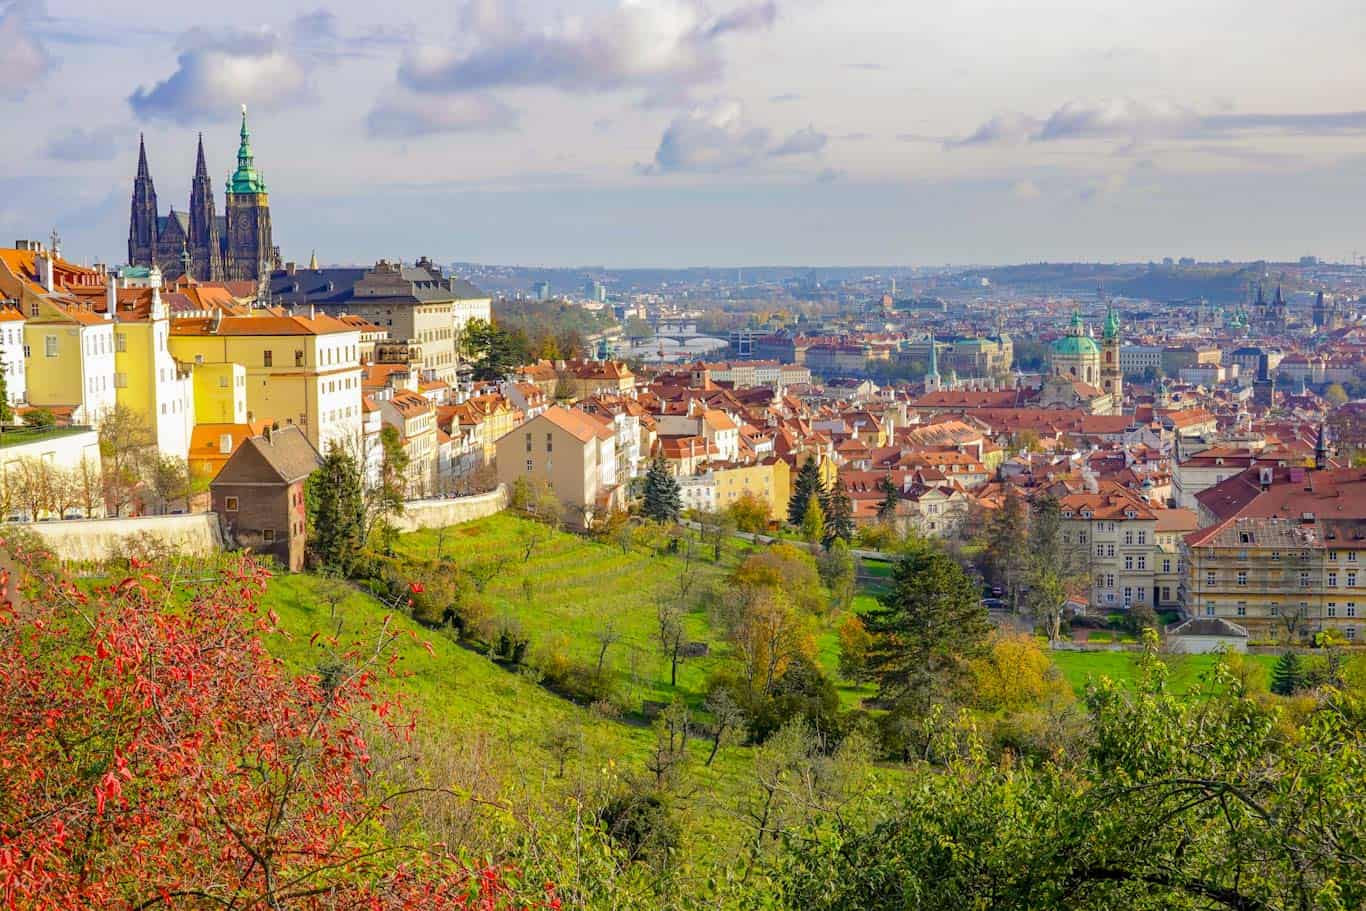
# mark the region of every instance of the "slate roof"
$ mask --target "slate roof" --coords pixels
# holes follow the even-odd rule
[[[250,437],[241,443],[212,482],[211,486],[230,484],[291,484],[306,477],[323,463],[317,451],[298,427],[289,426],[271,432],[268,439],[265,435]]]

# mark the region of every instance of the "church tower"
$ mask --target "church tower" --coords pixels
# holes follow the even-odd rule
[[[944,387],[938,368],[937,348],[933,331],[929,335],[929,365],[925,377],[925,392],[931,392],[941,391]]]
[[[155,260],[158,242],[157,229],[158,213],[156,193],[147,162],[144,139],[140,135],[139,146],[139,157],[131,203],[128,245],[128,263],[133,264],[153,264]]]
[[[1107,309],[1107,315],[1103,330],[1101,368],[1101,389],[1111,395],[1115,414],[1122,410],[1123,393],[1123,380],[1120,355],[1121,347],[1121,327],[1117,311],[1112,306]]]
[[[195,174],[192,183],[190,203],[188,239],[187,243],[190,255],[188,274],[196,280],[205,281],[221,281],[224,277],[221,240],[216,216],[212,181],[207,170],[202,133],[199,136]]]
[[[278,254],[272,242],[268,191],[262,175],[255,168],[246,116],[246,108],[243,104],[237,167],[227,183],[226,212],[226,233],[224,239],[223,269],[228,280],[257,280],[278,266]]]

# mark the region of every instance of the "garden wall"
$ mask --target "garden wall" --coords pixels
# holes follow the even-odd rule
[[[182,554],[199,556],[222,550],[224,545],[217,517],[214,513],[191,514],[26,523],[22,527],[39,535],[58,559],[66,561],[85,561],[100,562],[126,552],[128,539],[145,535],[170,549]]]
[[[506,486],[501,484],[491,492],[467,497],[410,501],[405,503],[403,515],[395,518],[392,523],[403,533],[429,528],[438,528],[467,522],[495,514],[505,509],[508,504],[508,494]]]

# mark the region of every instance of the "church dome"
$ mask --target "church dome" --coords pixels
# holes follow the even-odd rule
[[[1100,352],[1099,347],[1093,339],[1087,336],[1080,336],[1066,335],[1052,342],[1052,350],[1055,355],[1070,356],[1081,356],[1092,355],[1099,356]]]

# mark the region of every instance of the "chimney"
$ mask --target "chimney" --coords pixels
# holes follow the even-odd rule
[[[35,258],[39,280],[46,291],[50,293],[54,291],[55,284],[53,262],[51,256],[40,249]]]
[[[295,262],[291,261],[285,263],[285,271],[287,275],[292,276],[296,274],[297,267]]]
[[[113,319],[116,314],[117,308],[117,298],[118,276],[117,272],[111,270],[106,275],[106,319]]]

